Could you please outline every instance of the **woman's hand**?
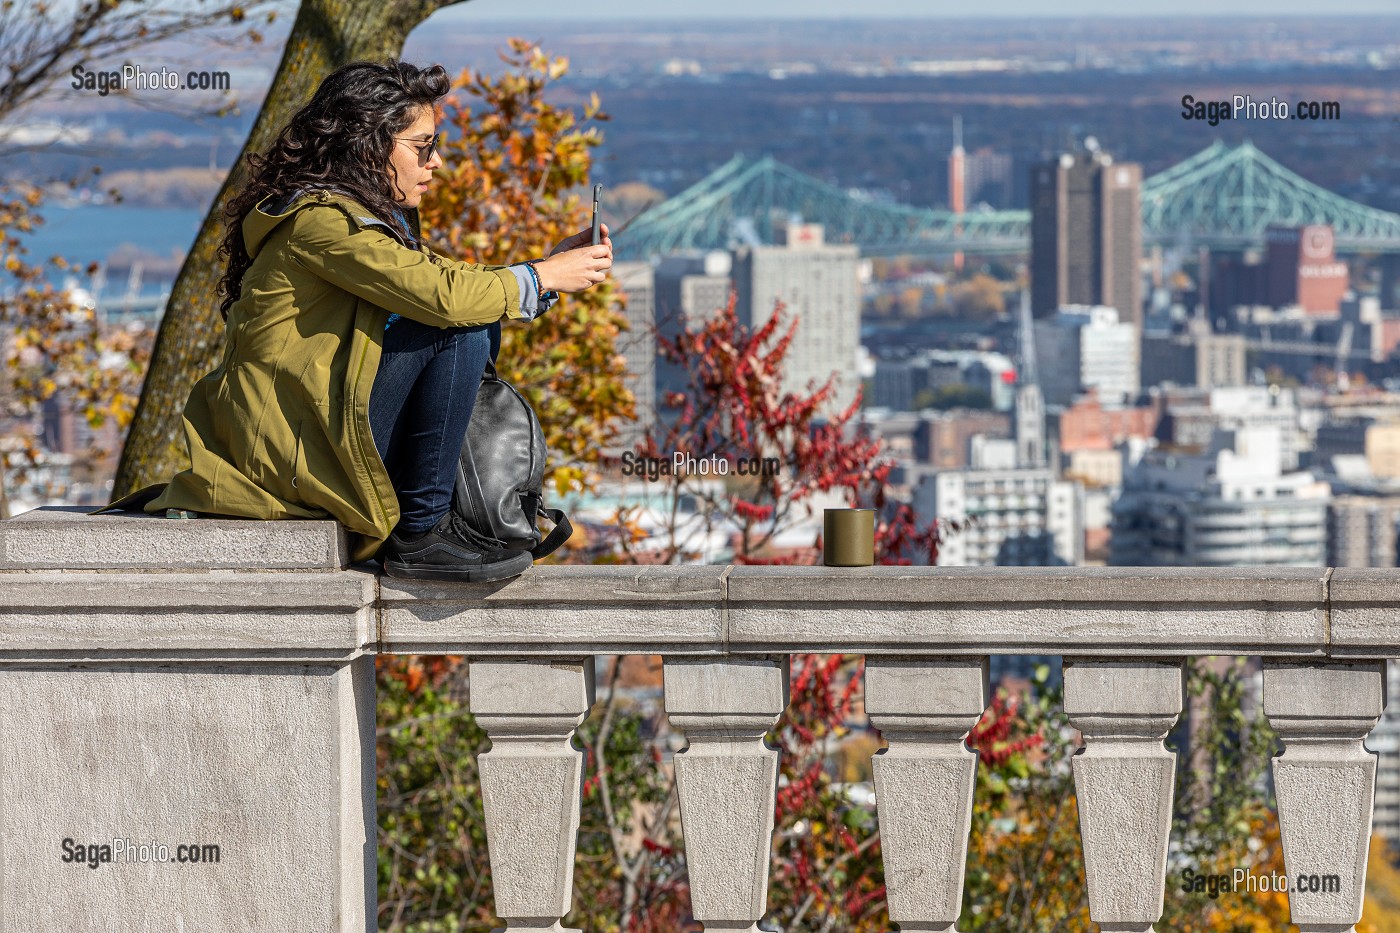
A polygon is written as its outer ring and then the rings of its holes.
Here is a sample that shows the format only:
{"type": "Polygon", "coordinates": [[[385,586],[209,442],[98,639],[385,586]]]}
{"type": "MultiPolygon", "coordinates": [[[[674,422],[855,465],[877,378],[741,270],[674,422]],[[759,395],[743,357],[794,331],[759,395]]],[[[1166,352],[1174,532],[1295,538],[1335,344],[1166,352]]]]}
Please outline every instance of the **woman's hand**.
{"type": "MultiPolygon", "coordinates": [[[[592,234],[591,227],[582,230],[575,234],[568,237],[555,246],[550,255],[566,252],[580,247],[592,245],[592,234]]],[[[600,233],[601,245],[606,245],[611,249],[612,244],[608,234],[608,226],[600,221],[600,233]]]]}
{"type": "MultiPolygon", "coordinates": [[[[584,245],[552,253],[549,258],[535,263],[534,267],[543,290],[570,293],[580,292],[605,280],[613,261],[611,241],[605,238],[600,245],[584,245]]],[[[591,240],[591,231],[584,231],[580,234],[591,240]]],[[[580,235],[574,235],[563,242],[568,243],[580,235]]]]}

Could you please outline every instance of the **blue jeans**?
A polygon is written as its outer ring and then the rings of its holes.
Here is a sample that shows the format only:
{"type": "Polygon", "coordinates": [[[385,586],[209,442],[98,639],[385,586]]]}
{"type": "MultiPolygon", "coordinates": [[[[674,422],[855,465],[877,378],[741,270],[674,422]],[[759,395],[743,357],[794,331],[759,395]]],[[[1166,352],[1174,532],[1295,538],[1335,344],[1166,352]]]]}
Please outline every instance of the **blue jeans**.
{"type": "Polygon", "coordinates": [[[432,529],[449,510],[458,460],[487,360],[496,358],[501,338],[501,324],[441,329],[400,317],[384,333],[382,359],[371,391],[369,412],[374,441],[396,490],[401,516],[395,532],[404,537],[418,536],[432,529]]]}

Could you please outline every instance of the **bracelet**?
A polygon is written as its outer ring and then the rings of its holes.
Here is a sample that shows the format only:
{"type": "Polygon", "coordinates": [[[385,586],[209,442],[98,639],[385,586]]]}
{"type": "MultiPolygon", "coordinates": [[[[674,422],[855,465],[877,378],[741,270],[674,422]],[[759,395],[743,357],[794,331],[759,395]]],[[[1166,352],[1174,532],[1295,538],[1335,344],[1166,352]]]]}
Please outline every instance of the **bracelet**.
{"type": "Polygon", "coordinates": [[[545,260],[539,257],[538,259],[528,260],[524,263],[529,271],[534,281],[539,299],[543,301],[552,301],[558,298],[558,293],[555,291],[544,292],[537,270],[534,268],[534,264],[545,260]]]}

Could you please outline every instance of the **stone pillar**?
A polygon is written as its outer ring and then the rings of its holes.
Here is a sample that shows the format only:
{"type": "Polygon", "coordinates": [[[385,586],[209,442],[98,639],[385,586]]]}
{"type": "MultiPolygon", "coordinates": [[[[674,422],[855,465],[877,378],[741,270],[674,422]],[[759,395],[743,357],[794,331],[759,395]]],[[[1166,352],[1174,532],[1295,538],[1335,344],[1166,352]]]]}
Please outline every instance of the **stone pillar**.
{"type": "Polygon", "coordinates": [[[789,659],[785,657],[745,659],[665,659],[665,707],[672,725],[685,733],[690,745],[674,758],[694,917],[703,923],[706,931],[755,931],[766,909],[779,754],[763,740],[788,704],[789,659]]]}
{"type": "Polygon", "coordinates": [[[881,730],[889,746],[873,757],[874,779],[890,917],[905,932],[956,933],[956,921],[962,909],[963,886],[978,755],[965,744],[966,736],[979,719],[988,702],[988,663],[986,658],[919,660],[870,657],[866,665],[866,709],[872,724],[881,730]]]}
{"type": "Polygon", "coordinates": [[[1274,777],[1292,920],[1301,933],[1350,933],[1361,918],[1375,786],[1377,756],[1365,748],[1362,741],[1379,720],[1386,703],[1385,661],[1342,663],[1292,660],[1264,661],[1264,710],[1284,745],[1284,754],[1274,758],[1274,777]]]}
{"type": "Polygon", "coordinates": [[[1083,733],[1084,745],[1072,759],[1078,804],[1090,915],[1103,933],[1151,933],[1163,910],[1164,888],[1174,789],[1175,757],[1162,743],[1183,709],[1184,673],[1180,661],[1066,659],[1064,663],[1065,710],[1073,725],[1083,733]]]}
{"type": "Polygon", "coordinates": [[[373,575],[345,570],[344,534],[330,521],[169,520],[142,516],[86,516],[82,510],[43,509],[0,523],[0,933],[69,930],[237,930],[253,933],[365,933],[376,929],[375,713],[373,575]]]}
{"type": "Polygon", "coordinates": [[[576,728],[586,717],[594,701],[594,678],[592,658],[563,661],[549,659],[472,661],[469,668],[470,709],[491,740],[493,747],[478,758],[495,898],[495,911],[511,933],[558,933],[564,929],[559,920],[571,910],[574,863],[581,802],[583,756],[570,742],[576,728]]]}

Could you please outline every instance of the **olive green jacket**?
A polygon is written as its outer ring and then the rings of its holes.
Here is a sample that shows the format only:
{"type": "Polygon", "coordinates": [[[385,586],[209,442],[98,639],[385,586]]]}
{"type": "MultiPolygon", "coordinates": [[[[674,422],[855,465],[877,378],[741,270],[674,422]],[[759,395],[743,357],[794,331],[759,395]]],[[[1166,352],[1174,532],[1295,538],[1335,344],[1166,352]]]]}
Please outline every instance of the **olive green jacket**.
{"type": "Polygon", "coordinates": [[[410,249],[390,226],[350,199],[328,191],[312,191],[283,204],[266,198],[245,217],[242,235],[252,262],[241,282],[241,297],[229,308],[224,361],[194,386],[183,415],[191,465],[144,507],[149,513],[172,508],[216,515],[266,519],[336,519],[352,533],[352,559],[371,558],[400,518],[396,495],[374,443],[368,418],[370,392],[378,369],[386,323],[391,312],[439,328],[522,318],[518,280],[507,267],[429,260],[430,249],[410,249]]]}

